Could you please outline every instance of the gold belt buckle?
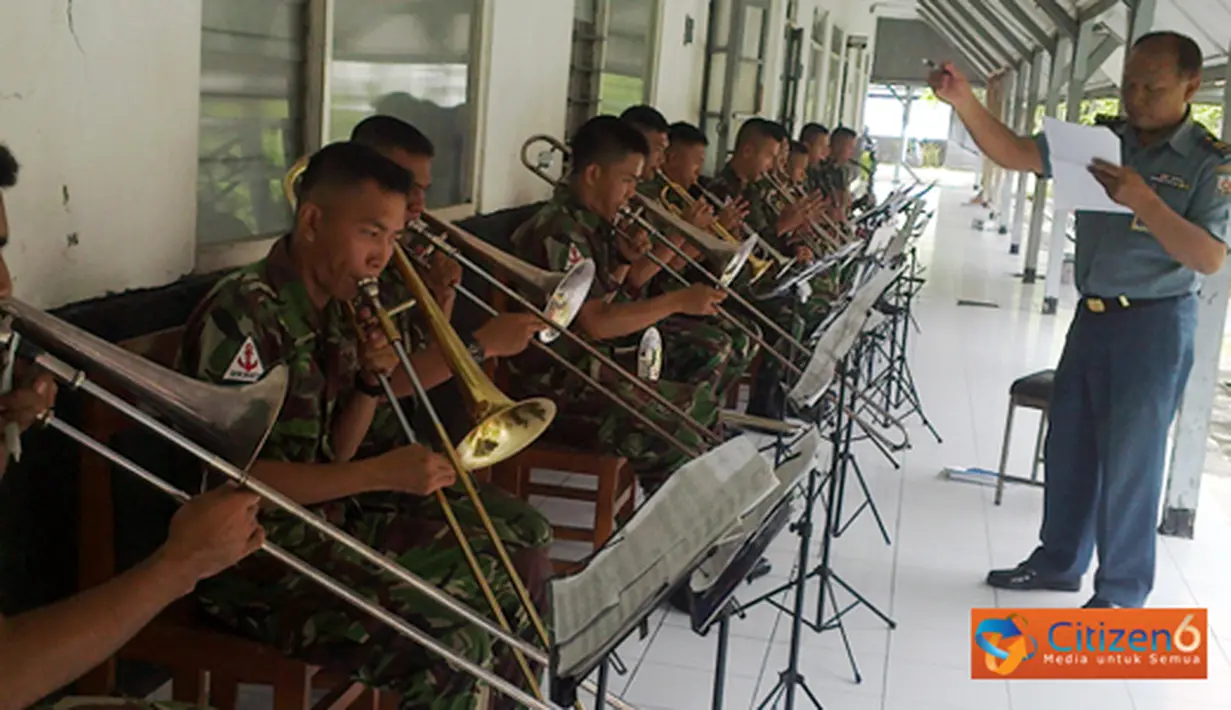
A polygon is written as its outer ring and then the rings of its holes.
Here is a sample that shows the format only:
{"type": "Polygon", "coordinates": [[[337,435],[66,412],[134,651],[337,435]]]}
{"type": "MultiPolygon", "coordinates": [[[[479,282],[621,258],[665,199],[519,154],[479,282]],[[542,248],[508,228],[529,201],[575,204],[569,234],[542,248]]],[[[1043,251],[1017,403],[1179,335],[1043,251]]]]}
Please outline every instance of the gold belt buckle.
{"type": "Polygon", "coordinates": [[[1100,298],[1086,298],[1086,304],[1089,311],[1096,313],[1103,313],[1106,309],[1106,303],[1100,298]]]}

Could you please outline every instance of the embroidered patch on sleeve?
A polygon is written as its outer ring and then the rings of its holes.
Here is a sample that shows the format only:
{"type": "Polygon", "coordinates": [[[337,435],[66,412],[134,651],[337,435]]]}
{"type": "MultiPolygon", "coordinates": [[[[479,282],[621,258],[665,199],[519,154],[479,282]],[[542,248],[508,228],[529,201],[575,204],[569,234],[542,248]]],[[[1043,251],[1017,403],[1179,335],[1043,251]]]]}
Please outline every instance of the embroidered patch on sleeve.
{"type": "Polygon", "coordinates": [[[582,262],[584,258],[581,251],[575,243],[570,244],[567,256],[567,267],[571,268],[582,262]]]}
{"type": "Polygon", "coordinates": [[[253,338],[247,337],[229,366],[223,377],[224,381],[247,383],[256,383],[264,373],[265,369],[253,338]]]}
{"type": "Polygon", "coordinates": [[[1217,179],[1217,188],[1219,193],[1224,196],[1231,195],[1231,174],[1224,175],[1219,175],[1217,179]]]}

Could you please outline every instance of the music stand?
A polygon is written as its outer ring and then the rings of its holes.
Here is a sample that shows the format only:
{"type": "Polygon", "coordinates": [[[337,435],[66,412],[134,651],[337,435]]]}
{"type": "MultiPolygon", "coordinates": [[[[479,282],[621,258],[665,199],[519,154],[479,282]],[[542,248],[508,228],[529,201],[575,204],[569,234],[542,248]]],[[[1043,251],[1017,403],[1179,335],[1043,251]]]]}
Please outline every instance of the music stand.
{"type": "Polygon", "coordinates": [[[552,702],[565,706],[574,704],[580,683],[597,668],[602,676],[610,654],[708,556],[726,531],[739,522],[741,515],[773,492],[779,483],[768,463],[749,438],[740,436],[730,440],[680,467],[587,561],[582,570],[549,582],[554,636],[550,657],[552,702]]]}

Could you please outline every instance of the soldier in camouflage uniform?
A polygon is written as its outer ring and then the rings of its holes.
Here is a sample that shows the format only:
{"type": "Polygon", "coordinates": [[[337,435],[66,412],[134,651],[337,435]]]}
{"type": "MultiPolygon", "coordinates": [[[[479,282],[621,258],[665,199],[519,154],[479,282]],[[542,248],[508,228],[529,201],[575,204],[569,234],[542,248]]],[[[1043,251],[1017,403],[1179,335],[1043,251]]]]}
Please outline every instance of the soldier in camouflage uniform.
{"type": "MultiPolygon", "coordinates": [[[[702,318],[675,314],[656,325],[663,338],[663,378],[680,382],[709,383],[718,401],[725,401],[732,386],[738,382],[756,354],[755,344],[745,332],[724,318],[702,318]]],[[[637,191],[646,198],[659,203],[667,183],[663,171],[666,153],[670,148],[670,128],[660,113],[651,107],[642,105],[628,108],[620,118],[638,129],[652,148],[641,173],[637,191]]],[[[624,290],[632,299],[660,295],[683,288],[683,284],[661,270],[647,258],[635,261],[624,284],[624,290]]],[[[669,191],[669,206],[674,207],[683,219],[703,230],[708,229],[716,218],[705,200],[698,200],[689,205],[669,191]]],[[[703,274],[693,272],[685,260],[665,245],[656,245],[652,250],[655,256],[694,283],[711,283],[703,274]]],[[[651,225],[694,260],[703,261],[700,250],[682,234],[676,233],[666,221],[649,215],[651,225]]],[[[682,187],[692,187],[692,179],[682,187]]]]}
{"type": "MultiPolygon", "coordinates": [[[[290,375],[288,397],[251,473],[473,609],[487,611],[487,605],[431,494],[445,491],[506,616],[525,639],[538,640],[473,506],[452,486],[456,475],[445,459],[420,445],[409,445],[389,417],[374,378],[388,372],[397,397],[411,396],[409,381],[381,336],[363,322],[366,337],[358,342],[346,305],[358,296],[357,281],[381,274],[404,222],[412,177],[395,163],[357,142],[330,145],[314,156],[303,176],[294,232],[275,243],[267,258],[220,280],[189,321],[178,367],[185,373],[215,383],[251,383],[276,364],[286,365],[290,375]]],[[[198,597],[210,615],[292,656],[400,695],[402,709],[480,708],[488,688],[411,642],[265,558],[256,557],[199,589],[198,597]]],[[[461,656],[525,685],[510,654],[483,632],[401,584],[372,572],[352,555],[310,533],[302,522],[276,510],[265,515],[270,538],[301,558],[432,635],[461,656]]],[[[537,605],[544,607],[550,528],[546,520],[525,503],[484,487],[482,498],[537,605]]],[[[515,337],[508,334],[508,321],[529,320],[524,314],[488,323],[465,338],[475,357],[501,357],[521,351],[539,326],[522,325],[515,337]]],[[[418,348],[411,360],[428,388],[450,376],[448,366],[437,348],[418,348]]]]}
{"type": "MultiPolygon", "coordinates": [[[[675,314],[712,315],[714,306],[725,298],[720,291],[699,285],[636,301],[621,288],[633,262],[642,256],[646,245],[634,243],[635,235],[617,234],[610,223],[633,193],[649,149],[639,131],[613,116],[600,116],[587,122],[572,139],[572,171],[568,188],[557,192],[550,201],[512,236],[516,256],[551,271],[563,271],[584,258],[594,259],[597,274],[592,291],[574,324],[581,334],[609,353],[620,346],[634,344],[645,329],[675,314]]],[[[580,448],[594,447],[628,458],[646,491],[653,492],[674,470],[687,461],[687,456],[641,425],[631,415],[538,352],[530,351],[509,361],[511,394],[515,396],[544,395],[555,400],[562,412],[547,435],[556,441],[580,448]]],[[[571,362],[603,380],[629,403],[692,447],[701,444],[699,437],[633,386],[604,369],[569,342],[560,338],[552,346],[571,362]]],[[[706,427],[715,427],[719,409],[710,385],[660,380],[655,389],[706,427]]]]}
{"type": "Polygon", "coordinates": [[[820,189],[820,167],[829,154],[830,133],[827,127],[818,123],[808,123],[801,129],[800,140],[808,149],[808,163],[804,183],[807,194],[816,194],[820,189]]]}
{"type": "MultiPolygon", "coordinates": [[[[751,119],[741,126],[732,158],[707,186],[719,197],[742,197],[750,205],[745,223],[765,241],[782,253],[795,256],[800,263],[808,263],[814,256],[796,232],[805,228],[809,212],[817,207],[816,200],[804,200],[776,208],[777,193],[770,185],[767,175],[776,163],[783,133],[781,127],[761,119],[751,119]]],[[[828,294],[815,292],[803,302],[793,296],[759,302],[762,311],[799,341],[824,319],[830,308],[828,294]]],[[[778,416],[782,406],[780,382],[786,381],[783,369],[776,360],[767,360],[759,370],[754,392],[758,395],[749,402],[748,412],[764,416],[778,416]]],[[[785,353],[790,349],[780,344],[777,349],[785,353]]]]}
{"type": "MultiPolygon", "coordinates": [[[[170,603],[190,592],[197,581],[215,574],[256,550],[265,539],[257,521],[258,499],[252,494],[225,488],[201,495],[185,504],[173,517],[166,543],[145,562],[101,585],[48,606],[9,618],[0,617],[0,706],[28,707],[72,682],[107,659],[170,603]]],[[[54,404],[56,386],[50,375],[42,374],[0,397],[0,431],[13,422],[23,431],[54,404]]],[[[55,702],[53,708],[79,710],[105,707],[110,710],[194,710],[190,705],[111,698],[72,697],[55,702]]],[[[9,234],[2,191],[15,185],[19,168],[11,152],[0,143],[0,249],[7,243],[9,234]]],[[[3,255],[0,251],[0,299],[11,295],[12,285],[3,255]]],[[[0,478],[4,475],[11,455],[5,439],[0,436],[0,478]]],[[[8,362],[9,353],[5,352],[0,361],[8,362]]]]}

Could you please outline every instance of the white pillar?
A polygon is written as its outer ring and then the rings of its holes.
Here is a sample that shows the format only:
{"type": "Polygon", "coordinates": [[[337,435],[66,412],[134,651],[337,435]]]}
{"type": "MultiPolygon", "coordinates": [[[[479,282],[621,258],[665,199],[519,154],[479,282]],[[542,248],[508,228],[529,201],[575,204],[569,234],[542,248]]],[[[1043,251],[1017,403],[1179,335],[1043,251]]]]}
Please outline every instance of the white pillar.
{"type": "MultiPolygon", "coordinates": [[[[1023,283],[1033,283],[1037,280],[1038,262],[1041,249],[1042,228],[1047,197],[1046,191],[1049,181],[1036,179],[1029,234],[1027,244],[1025,263],[1023,270],[1023,283]]],[[[1064,56],[1072,45],[1070,38],[1064,37],[1059,40],[1055,51],[1051,58],[1050,73],[1047,84],[1049,90],[1044,114],[1055,117],[1058,109],[1060,94],[1063,82],[1060,76],[1065,64],[1064,56]]]]}
{"type": "MultiPolygon", "coordinates": [[[[1194,537],[1195,521],[1204,469],[1214,396],[1217,388],[1222,341],[1228,310],[1228,298],[1231,288],[1231,260],[1227,260],[1216,274],[1206,278],[1200,291],[1197,326],[1194,348],[1194,362],[1176,419],[1173,445],[1166,484],[1162,517],[1159,529],[1160,534],[1190,539],[1194,537]]],[[[1225,141],[1231,134],[1231,81],[1224,88],[1224,112],[1222,135],[1225,141]]],[[[1229,66],[1227,76],[1231,80],[1231,71],[1229,66]]]]}
{"type": "MultiPolygon", "coordinates": [[[[1054,196],[1053,221],[1044,291],[1043,314],[1052,314],[1056,312],[1061,286],[1060,282],[1064,255],[1067,247],[1066,230],[1067,221],[1071,211],[1058,194],[1054,196]]],[[[1073,49],[1066,103],[1066,121],[1075,122],[1080,118],[1080,103],[1084,96],[1084,87],[1090,73],[1087,69],[1089,55],[1093,47],[1094,33],[1094,21],[1081,22],[1073,49]]]]}
{"type": "MultiPolygon", "coordinates": [[[[1026,65],[1023,60],[1014,70],[1014,81],[1009,88],[1004,117],[1006,125],[1016,129],[1019,118],[1022,113],[1021,105],[1024,89],[1024,81],[1026,77],[1026,65]]],[[[1012,220],[1013,208],[1014,181],[1020,178],[1020,174],[1016,171],[1003,170],[1002,175],[999,215],[998,222],[999,226],[998,233],[1002,235],[1008,234],[1010,224],[1012,220]]]]}
{"type": "MultiPolygon", "coordinates": [[[[1028,136],[1034,129],[1034,118],[1039,102],[1039,84],[1044,72],[1045,56],[1043,50],[1037,50],[1031,58],[1026,85],[1028,99],[1024,105],[1024,109],[1017,126],[1018,133],[1028,136]]],[[[1016,205],[1010,247],[1010,254],[1019,254],[1027,218],[1029,203],[1027,199],[1028,187],[1032,178],[1027,172],[1018,174],[1016,205]]]]}

